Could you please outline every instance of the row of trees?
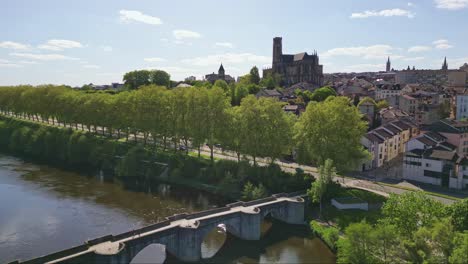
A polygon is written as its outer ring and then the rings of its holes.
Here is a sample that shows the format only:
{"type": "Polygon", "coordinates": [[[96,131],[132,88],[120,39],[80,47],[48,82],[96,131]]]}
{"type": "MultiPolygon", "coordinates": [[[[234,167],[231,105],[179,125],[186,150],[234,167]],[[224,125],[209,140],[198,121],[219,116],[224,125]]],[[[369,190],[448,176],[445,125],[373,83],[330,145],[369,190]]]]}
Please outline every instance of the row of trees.
{"type": "Polygon", "coordinates": [[[367,156],[359,142],[366,129],[366,124],[362,121],[358,111],[345,97],[331,97],[322,102],[312,102],[300,118],[282,111],[283,104],[273,99],[262,98],[258,99],[251,95],[244,97],[239,106],[231,106],[228,89],[216,84],[212,88],[198,87],[171,89],[153,85],[144,86],[137,90],[122,92],[117,94],[95,93],[87,93],[58,86],[45,86],[37,87],[25,86],[0,88],[0,109],[3,113],[27,117],[36,121],[42,121],[90,131],[119,138],[132,136],[136,139],[141,135],[144,144],[152,143],[156,149],[159,145],[164,149],[171,147],[177,149],[180,144],[200,149],[205,142],[210,148],[213,159],[213,146],[218,144],[237,153],[239,158],[241,154],[250,155],[254,160],[258,157],[267,157],[274,160],[296,148],[301,159],[305,163],[321,164],[327,159],[333,160],[340,171],[351,167],[367,156]]]}

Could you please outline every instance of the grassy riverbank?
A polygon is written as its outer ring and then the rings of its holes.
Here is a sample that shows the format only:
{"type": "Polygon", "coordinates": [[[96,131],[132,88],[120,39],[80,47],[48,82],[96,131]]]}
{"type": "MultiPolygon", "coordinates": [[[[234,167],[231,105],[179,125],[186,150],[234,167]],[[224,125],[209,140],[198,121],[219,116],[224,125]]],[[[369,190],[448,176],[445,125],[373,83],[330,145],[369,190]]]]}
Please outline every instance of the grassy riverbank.
{"type": "Polygon", "coordinates": [[[252,166],[246,161],[210,160],[205,157],[198,158],[193,155],[187,155],[185,151],[166,151],[150,146],[143,146],[135,142],[125,142],[99,135],[67,128],[51,126],[44,124],[31,122],[8,117],[0,117],[0,148],[3,152],[30,159],[39,162],[70,170],[91,171],[102,170],[106,173],[121,179],[154,180],[177,184],[218,194],[234,199],[240,198],[243,187],[248,181],[256,186],[263,185],[266,189],[268,194],[304,190],[310,186],[310,180],[304,179],[304,174],[294,174],[283,172],[278,165],[271,165],[266,167],[252,166]]]}

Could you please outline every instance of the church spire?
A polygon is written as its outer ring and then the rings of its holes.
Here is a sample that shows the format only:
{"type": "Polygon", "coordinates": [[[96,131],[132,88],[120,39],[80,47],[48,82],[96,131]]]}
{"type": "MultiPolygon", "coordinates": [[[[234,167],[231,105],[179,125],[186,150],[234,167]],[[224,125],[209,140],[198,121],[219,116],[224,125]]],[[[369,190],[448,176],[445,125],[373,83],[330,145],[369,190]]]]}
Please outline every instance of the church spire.
{"type": "Polygon", "coordinates": [[[442,66],[442,70],[448,70],[448,66],[446,56],[444,59],[444,62],[442,66]]]}
{"type": "Polygon", "coordinates": [[[390,72],[391,70],[391,64],[389,56],[388,55],[388,59],[386,65],[386,72],[390,72]]]}

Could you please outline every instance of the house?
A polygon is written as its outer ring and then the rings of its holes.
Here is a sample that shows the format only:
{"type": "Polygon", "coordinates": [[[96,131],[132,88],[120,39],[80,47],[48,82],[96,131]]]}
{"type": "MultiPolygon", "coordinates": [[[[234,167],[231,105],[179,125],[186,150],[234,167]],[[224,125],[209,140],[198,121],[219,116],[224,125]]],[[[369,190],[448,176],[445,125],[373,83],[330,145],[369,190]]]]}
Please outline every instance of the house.
{"type": "Polygon", "coordinates": [[[443,119],[433,123],[429,125],[422,125],[421,131],[425,132],[429,131],[437,133],[445,137],[447,142],[455,146],[458,156],[463,157],[468,154],[468,121],[461,121],[449,119],[443,119]]]}
{"type": "Polygon", "coordinates": [[[371,161],[362,164],[362,170],[368,170],[381,167],[385,163],[395,158],[400,154],[405,152],[405,145],[411,138],[415,130],[416,126],[408,121],[400,120],[383,125],[369,132],[361,138],[361,143],[371,154],[371,161]]]}
{"type": "Polygon", "coordinates": [[[279,99],[284,96],[283,95],[282,93],[275,89],[262,89],[255,95],[257,98],[264,97],[273,98],[277,98],[279,99]]]}
{"type": "Polygon", "coordinates": [[[427,132],[407,142],[406,147],[407,150],[404,155],[403,178],[406,179],[430,184],[458,189],[463,189],[468,187],[468,159],[461,157],[457,154],[457,147],[447,142],[447,138],[440,134],[433,132],[427,132]]]}
{"type": "Polygon", "coordinates": [[[379,111],[379,119],[380,119],[382,124],[383,124],[404,118],[408,118],[409,116],[409,114],[405,112],[400,109],[392,107],[386,107],[388,108],[384,108],[379,111]]]}
{"type": "Polygon", "coordinates": [[[375,99],[378,100],[386,99],[388,97],[393,96],[397,96],[401,94],[401,88],[399,84],[395,84],[391,85],[377,85],[375,91],[375,99]]]}
{"type": "Polygon", "coordinates": [[[283,106],[283,111],[297,115],[299,115],[300,111],[300,109],[298,105],[287,105],[283,106]]]}

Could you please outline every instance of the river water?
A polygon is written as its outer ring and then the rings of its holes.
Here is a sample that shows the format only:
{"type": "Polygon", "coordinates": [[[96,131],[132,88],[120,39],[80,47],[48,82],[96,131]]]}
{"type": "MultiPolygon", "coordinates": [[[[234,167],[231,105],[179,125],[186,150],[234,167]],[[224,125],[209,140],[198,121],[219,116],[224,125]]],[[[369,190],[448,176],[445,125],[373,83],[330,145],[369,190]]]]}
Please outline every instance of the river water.
{"type": "MultiPolygon", "coordinates": [[[[201,192],[162,184],[137,190],[118,183],[107,182],[100,177],[91,177],[44,166],[35,165],[10,156],[0,155],[0,264],[18,259],[26,260],[81,244],[86,240],[109,234],[117,234],[157,222],[168,216],[179,213],[200,211],[223,205],[228,202],[221,198],[201,192]]],[[[242,241],[224,233],[221,229],[212,231],[205,239],[202,246],[203,263],[334,263],[335,257],[322,242],[308,233],[307,227],[293,226],[266,220],[263,225],[264,235],[260,241],[242,241]]],[[[165,252],[156,253],[152,250],[143,251],[136,257],[143,261],[153,262],[165,258],[165,252]]],[[[167,262],[177,261],[168,255],[167,262]]]]}

